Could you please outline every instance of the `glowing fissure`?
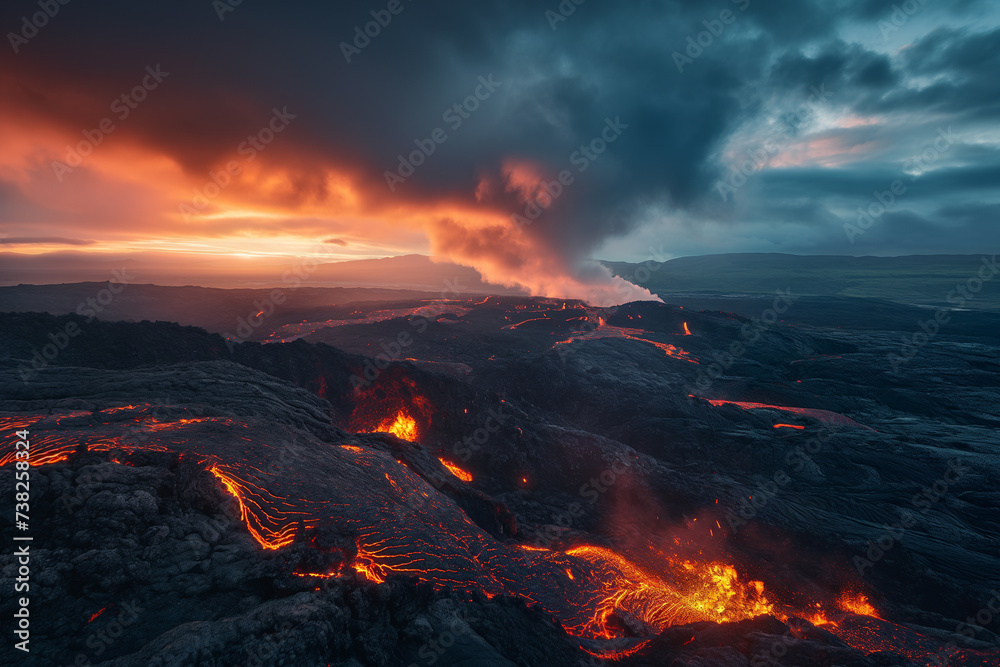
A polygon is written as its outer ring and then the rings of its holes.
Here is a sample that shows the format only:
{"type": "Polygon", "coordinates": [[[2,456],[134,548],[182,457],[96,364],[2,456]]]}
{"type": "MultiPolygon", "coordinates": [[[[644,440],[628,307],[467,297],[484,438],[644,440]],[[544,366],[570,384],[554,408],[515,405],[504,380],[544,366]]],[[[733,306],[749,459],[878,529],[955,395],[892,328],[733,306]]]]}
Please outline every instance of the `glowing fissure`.
{"type": "MultiPolygon", "coordinates": [[[[261,504],[262,497],[271,495],[262,489],[239,479],[233,474],[222,471],[218,464],[213,464],[208,471],[219,479],[224,487],[238,502],[240,510],[240,517],[256,541],[265,549],[276,550],[293,542],[297,530],[294,523],[278,527],[269,527],[264,524],[280,525],[281,520],[292,512],[284,513],[280,516],[268,512],[261,504]],[[256,512],[248,509],[249,504],[256,512]]],[[[308,520],[303,522],[304,527],[316,523],[308,520]]],[[[282,501],[271,496],[273,500],[282,501]]]]}
{"type": "MultiPolygon", "coordinates": [[[[378,585],[396,573],[459,594],[477,591],[491,598],[505,593],[539,605],[563,624],[569,634],[583,638],[607,639],[633,636],[639,622],[649,637],[671,625],[700,621],[729,622],[770,614],[786,620],[793,614],[829,629],[851,646],[867,652],[890,649],[918,661],[941,651],[941,643],[880,618],[875,608],[862,593],[844,592],[827,608],[812,602],[800,610],[775,604],[766,594],[763,582],[742,580],[733,564],[655,553],[640,563],[604,546],[581,545],[565,550],[500,543],[478,528],[450,499],[438,497],[425,481],[384,453],[348,444],[326,450],[330,456],[351,458],[366,488],[373,488],[370,505],[387,504],[374,523],[362,523],[349,512],[355,501],[337,502],[281,497],[267,489],[274,478],[247,463],[225,463],[186,444],[180,451],[189,451],[238,503],[240,520],[262,549],[277,550],[289,545],[299,535],[334,517],[358,528],[356,557],[327,572],[293,570],[295,577],[333,578],[350,571],[378,585]],[[434,531],[408,534],[410,528],[424,526],[434,531]],[[393,516],[407,518],[403,523],[385,524],[393,516]],[[384,478],[385,487],[369,486],[384,478]]],[[[101,416],[86,412],[47,416],[0,416],[0,426],[12,428],[32,427],[32,465],[58,464],[79,448],[83,429],[93,430],[93,422],[83,423],[75,430],[65,422],[73,418],[101,416]],[[38,423],[55,425],[48,433],[38,423]]],[[[90,450],[122,450],[178,451],[167,444],[198,442],[179,438],[187,428],[196,428],[205,419],[179,419],[173,422],[156,422],[158,434],[173,439],[123,445],[120,438],[105,435],[87,445],[90,450]]],[[[625,649],[590,652],[605,659],[617,659],[642,649],[642,641],[625,649]]],[[[15,461],[13,446],[5,448],[0,466],[15,461]]],[[[393,418],[415,429],[403,410],[393,418]]],[[[104,425],[128,428],[130,424],[116,421],[104,425]]],[[[231,420],[215,420],[239,429],[240,424],[231,420]]]]}
{"type": "Polygon", "coordinates": [[[399,411],[394,418],[388,418],[384,420],[371,430],[371,432],[388,432],[403,440],[412,441],[417,441],[417,429],[416,420],[404,411],[399,411]]]}
{"type": "MultiPolygon", "coordinates": [[[[717,407],[724,405],[735,405],[745,410],[762,409],[777,410],[812,418],[822,423],[859,428],[871,431],[875,430],[838,413],[820,409],[780,406],[754,402],[746,402],[717,399],[702,399],[717,407]]],[[[695,397],[692,393],[688,397],[695,397]]],[[[790,427],[797,428],[795,425],[790,427]]]]}
{"type": "Polygon", "coordinates": [[[439,458],[439,460],[445,468],[449,470],[449,472],[462,481],[468,483],[473,481],[473,476],[469,473],[454,464],[443,458],[439,458]]]}
{"type": "Polygon", "coordinates": [[[651,345],[662,351],[665,356],[697,364],[700,362],[686,351],[675,345],[650,340],[643,336],[649,336],[651,332],[642,329],[623,327],[607,324],[603,318],[598,318],[598,327],[592,330],[576,334],[564,340],[559,341],[554,344],[553,349],[579,341],[588,340],[598,340],[604,338],[621,338],[635,341],[651,345]]]}

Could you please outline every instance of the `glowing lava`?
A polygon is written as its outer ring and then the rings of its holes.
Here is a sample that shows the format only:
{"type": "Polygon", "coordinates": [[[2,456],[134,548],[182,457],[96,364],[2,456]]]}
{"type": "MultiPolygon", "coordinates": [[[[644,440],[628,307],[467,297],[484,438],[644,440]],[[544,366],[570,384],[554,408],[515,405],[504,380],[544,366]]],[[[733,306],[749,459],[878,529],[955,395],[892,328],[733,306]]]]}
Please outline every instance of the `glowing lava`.
{"type": "MultiPolygon", "coordinates": [[[[117,432],[128,432],[132,422],[93,423],[106,415],[85,413],[52,415],[0,417],[0,424],[32,426],[32,464],[58,463],[80,449],[175,451],[195,458],[237,502],[241,521],[262,548],[274,551],[290,545],[295,537],[330,521],[356,536],[357,556],[329,572],[293,571],[299,577],[331,578],[350,571],[378,585],[394,574],[458,592],[478,591],[489,598],[508,594],[545,609],[573,636],[590,639],[650,638],[669,626],[700,621],[727,622],[786,611],[831,630],[847,644],[867,652],[887,650],[905,654],[915,661],[959,652],[981,657],[999,665],[997,651],[949,650],[941,641],[880,619],[875,608],[862,593],[843,593],[833,605],[806,604],[798,612],[768,598],[763,582],[742,580],[735,566],[717,559],[649,552],[638,559],[599,545],[580,545],[564,550],[500,542],[477,526],[461,508],[389,454],[351,444],[325,448],[317,440],[309,448],[280,450],[247,436],[257,432],[238,420],[182,419],[152,423],[151,435],[139,444],[123,442],[117,432]],[[274,473],[274,460],[281,462],[300,465],[296,475],[274,473]]],[[[378,425],[402,437],[416,438],[416,422],[407,410],[378,425]]],[[[613,660],[641,649],[641,642],[627,648],[592,654],[613,660]]],[[[15,461],[12,443],[0,450],[0,466],[15,461]]],[[[419,402],[404,402],[422,419],[419,402]]],[[[441,460],[458,477],[467,473],[441,460]]]]}
{"type": "Polygon", "coordinates": [[[265,549],[276,550],[291,543],[294,539],[296,527],[293,521],[279,528],[269,528],[264,523],[279,523],[282,518],[269,513],[263,506],[260,497],[262,490],[254,489],[250,483],[241,481],[233,475],[222,471],[218,465],[212,465],[208,471],[219,479],[226,490],[237,499],[240,510],[240,517],[256,541],[265,549]]]}
{"type": "Polygon", "coordinates": [[[446,468],[456,477],[462,481],[468,483],[473,481],[473,476],[469,473],[450,462],[440,457],[439,460],[445,468],[446,468]]]}
{"type": "Polygon", "coordinates": [[[870,604],[866,596],[860,593],[852,594],[844,592],[837,600],[838,607],[843,611],[859,615],[867,616],[875,618],[881,618],[874,607],[870,604]]]}
{"type": "Polygon", "coordinates": [[[416,420],[404,411],[400,410],[394,418],[387,418],[374,428],[372,432],[388,432],[404,440],[411,441],[417,441],[417,429],[416,420]]]}
{"type": "Polygon", "coordinates": [[[697,364],[700,362],[684,350],[674,345],[650,340],[643,336],[649,336],[651,332],[641,329],[622,327],[607,324],[603,318],[598,318],[598,328],[581,333],[577,333],[569,338],[555,343],[553,349],[578,341],[587,340],[596,340],[604,338],[620,338],[639,342],[651,345],[662,351],[665,356],[697,364]]]}
{"type": "Polygon", "coordinates": [[[742,620],[773,612],[773,606],[764,595],[763,582],[740,583],[736,569],[731,565],[713,562],[699,563],[689,561],[669,562],[672,584],[611,550],[594,546],[582,546],[566,551],[565,555],[581,559],[591,565],[602,588],[603,597],[597,604],[593,617],[579,630],[583,636],[606,638],[621,637],[622,630],[612,621],[612,615],[624,612],[658,632],[672,625],[706,620],[720,622],[742,620]]]}
{"type": "MultiPolygon", "coordinates": [[[[717,399],[704,399],[714,406],[735,405],[745,410],[762,409],[777,410],[812,418],[823,423],[841,426],[853,427],[871,431],[875,430],[838,413],[820,409],[780,406],[754,402],[745,402],[717,399]]],[[[688,395],[693,398],[702,398],[690,394],[688,395]]]]}

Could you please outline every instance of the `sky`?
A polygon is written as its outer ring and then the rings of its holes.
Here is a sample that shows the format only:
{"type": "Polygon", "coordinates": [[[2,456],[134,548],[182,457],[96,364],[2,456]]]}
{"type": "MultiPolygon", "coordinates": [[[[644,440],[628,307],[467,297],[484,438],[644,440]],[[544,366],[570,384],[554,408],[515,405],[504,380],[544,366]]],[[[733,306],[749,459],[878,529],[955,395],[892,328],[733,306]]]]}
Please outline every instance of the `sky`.
{"type": "Polygon", "coordinates": [[[0,209],[0,260],[44,270],[82,259],[112,264],[122,257],[156,257],[177,267],[209,266],[220,273],[308,255],[334,261],[420,253],[474,267],[492,282],[525,287],[534,293],[603,301],[645,293],[612,277],[593,258],[632,261],[728,252],[860,255],[995,253],[1000,237],[1000,5],[993,1],[755,0],[610,2],[606,0],[434,2],[415,0],[328,3],[207,0],[161,3],[8,0],[0,11],[0,209]]]}

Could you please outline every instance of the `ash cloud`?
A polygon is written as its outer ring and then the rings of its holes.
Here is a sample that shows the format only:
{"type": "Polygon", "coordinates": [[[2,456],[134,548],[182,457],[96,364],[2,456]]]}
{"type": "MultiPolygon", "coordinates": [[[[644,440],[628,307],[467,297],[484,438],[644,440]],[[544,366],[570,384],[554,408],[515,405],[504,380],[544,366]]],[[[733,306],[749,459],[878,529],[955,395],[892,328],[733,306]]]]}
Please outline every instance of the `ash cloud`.
{"type": "MultiPolygon", "coordinates": [[[[172,78],[111,137],[172,161],[197,185],[229,158],[246,133],[258,130],[272,107],[286,106],[297,114],[294,126],[260,159],[286,176],[289,185],[276,200],[289,215],[238,223],[261,234],[302,229],[294,217],[308,203],[311,222],[327,220],[330,232],[361,239],[365,223],[348,230],[338,207],[348,200],[321,175],[333,168],[349,176],[355,197],[371,215],[422,230],[434,255],[476,267],[491,281],[602,303],[611,298],[649,298],[648,291],[623,287],[592,261],[596,255],[641,261],[650,238],[673,254],[719,251],[719,243],[705,238],[722,230],[725,251],[890,252],[915,246],[884,237],[877,247],[851,248],[839,228],[872,190],[894,180],[907,151],[917,151],[938,125],[956,125],[962,144],[926,183],[940,195],[908,197],[900,207],[920,218],[947,216],[962,199],[988,207],[998,202],[994,187],[964,176],[1000,166],[1000,139],[996,131],[997,89],[990,78],[997,55],[997,12],[979,1],[921,9],[903,43],[882,42],[877,24],[892,11],[876,2],[658,2],[626,7],[591,0],[553,27],[542,4],[489,0],[479,3],[408,3],[346,63],[342,48],[381,6],[240,5],[220,22],[210,6],[75,6],[45,28],[16,58],[4,53],[6,109],[39,125],[76,133],[98,121],[108,102],[131,87],[145,66],[162,63],[172,78]],[[760,141],[767,124],[805,103],[812,89],[826,85],[830,101],[793,128],[780,154],[729,202],[720,202],[712,186],[733,169],[732,156],[760,141]],[[449,135],[396,192],[389,192],[383,175],[440,127],[449,135]],[[568,169],[575,179],[531,225],[517,225],[531,192],[568,169]],[[490,75],[503,84],[453,128],[443,117],[490,75]],[[599,137],[609,117],[629,127],[582,171],[572,158],[599,137]],[[712,27],[725,10],[736,16],[679,72],[674,56],[712,27]],[[536,181],[512,188],[511,164],[528,165],[536,181]],[[773,210],[796,213],[794,219],[772,221],[773,210]]],[[[962,215],[927,228],[923,248],[943,239],[972,252],[978,242],[962,215]]],[[[91,237],[102,221],[79,216],[38,236],[91,237]]],[[[21,8],[4,7],[3,25],[16,25],[21,8]]],[[[212,221],[222,233],[237,233],[236,224],[212,221]]],[[[154,225],[177,230],[167,215],[154,225]]],[[[10,236],[36,236],[10,226],[10,236]]]]}

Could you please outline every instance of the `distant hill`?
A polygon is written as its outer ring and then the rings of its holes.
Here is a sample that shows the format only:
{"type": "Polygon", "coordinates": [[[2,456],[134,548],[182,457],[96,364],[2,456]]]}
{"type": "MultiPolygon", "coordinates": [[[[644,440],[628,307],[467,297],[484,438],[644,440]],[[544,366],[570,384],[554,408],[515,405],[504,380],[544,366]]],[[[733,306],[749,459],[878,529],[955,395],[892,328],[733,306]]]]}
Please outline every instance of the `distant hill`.
{"type": "Polygon", "coordinates": [[[105,304],[95,303],[107,289],[108,283],[82,282],[50,285],[24,285],[0,287],[0,312],[45,312],[55,315],[74,313],[90,316],[91,312],[99,319],[107,321],[170,321],[219,333],[234,332],[241,318],[245,319],[261,310],[269,311],[268,326],[272,331],[285,324],[339,314],[345,317],[358,304],[366,310],[372,302],[396,301],[419,302],[424,299],[439,299],[439,293],[381,289],[302,287],[293,290],[288,287],[267,289],[223,289],[187,286],[129,285],[105,304]],[[281,289],[281,303],[266,304],[276,289],[281,289]]]}
{"type": "MultiPolygon", "coordinates": [[[[893,257],[807,256],[781,254],[722,254],[677,258],[663,263],[643,282],[644,273],[636,274],[642,265],[623,262],[604,262],[618,275],[637,281],[670,303],[672,295],[765,294],[787,288],[799,295],[858,297],[883,299],[911,305],[958,305],[947,301],[948,293],[976,277],[983,264],[983,255],[928,255],[893,257]]],[[[1000,310],[1000,274],[983,283],[982,289],[966,302],[965,307],[982,310],[1000,310]]],[[[991,262],[993,254],[984,256],[991,262]]]]}
{"type": "Polygon", "coordinates": [[[0,285],[106,282],[114,269],[126,267],[131,274],[138,276],[138,282],[163,286],[197,286],[230,289],[260,289],[286,286],[282,278],[297,269],[304,285],[311,287],[345,287],[413,290],[436,293],[456,290],[471,294],[524,295],[525,291],[484,282],[477,270],[448,262],[436,263],[424,255],[414,254],[375,259],[328,262],[312,265],[305,259],[281,262],[273,258],[258,260],[251,265],[230,264],[226,267],[216,266],[202,258],[186,260],[149,253],[102,255],[77,252],[62,252],[36,256],[8,252],[0,254],[0,285]]]}
{"type": "MultiPolygon", "coordinates": [[[[799,295],[880,299],[902,304],[926,306],[957,305],[946,301],[949,292],[975,278],[983,263],[982,255],[945,255],[889,257],[810,256],[781,254],[725,254],[677,258],[660,264],[646,276],[639,263],[603,262],[617,274],[651,290],[668,302],[695,305],[689,297],[698,297],[701,307],[716,307],[704,298],[768,294],[786,288],[799,295]]],[[[425,255],[402,256],[321,264],[307,274],[284,311],[290,316],[308,316],[311,309],[354,302],[458,297],[484,294],[521,295],[524,291],[485,283],[474,269],[450,263],[434,263],[425,255]]],[[[139,270],[129,265],[145,285],[137,285],[110,305],[108,316],[114,319],[165,319],[218,330],[248,309],[253,300],[275,288],[290,289],[281,279],[290,267],[238,278],[159,272],[154,268],[139,270]],[[163,286],[210,285],[214,287],[167,287],[163,286]]],[[[78,303],[103,287],[111,269],[70,263],[56,271],[26,270],[21,260],[13,266],[1,264],[10,253],[0,253],[0,281],[12,286],[0,288],[0,312],[45,310],[54,314],[74,312],[78,303]],[[18,282],[31,283],[14,287],[9,279],[19,275],[18,282]]],[[[1000,274],[989,281],[964,306],[975,310],[1000,311],[1000,274]]]]}

